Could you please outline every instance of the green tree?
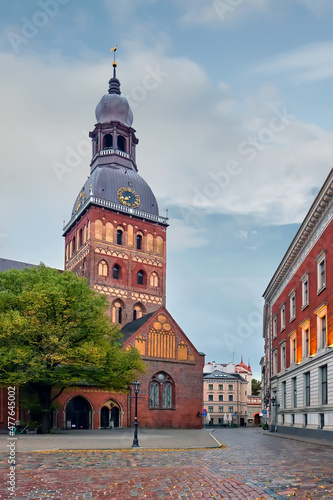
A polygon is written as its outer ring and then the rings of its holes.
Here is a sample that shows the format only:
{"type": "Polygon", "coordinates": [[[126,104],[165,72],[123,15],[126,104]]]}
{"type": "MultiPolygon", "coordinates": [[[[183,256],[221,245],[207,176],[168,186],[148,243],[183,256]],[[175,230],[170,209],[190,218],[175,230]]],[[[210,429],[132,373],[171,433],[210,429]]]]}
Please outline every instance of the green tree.
{"type": "Polygon", "coordinates": [[[91,385],[114,391],[126,392],[129,384],[135,379],[138,373],[144,371],[144,363],[136,349],[124,350],[120,340],[122,336],[118,327],[113,325],[106,312],[109,304],[105,296],[90,289],[85,278],[79,278],[73,273],[66,271],[62,273],[42,265],[20,271],[13,269],[0,274],[0,386],[18,386],[26,405],[30,407],[42,428],[42,432],[49,432],[52,405],[65,388],[75,385],[91,385]]]}
{"type": "Polygon", "coordinates": [[[251,388],[252,394],[253,395],[257,396],[260,395],[261,391],[261,383],[260,381],[253,378],[252,380],[252,384],[251,388]]]}

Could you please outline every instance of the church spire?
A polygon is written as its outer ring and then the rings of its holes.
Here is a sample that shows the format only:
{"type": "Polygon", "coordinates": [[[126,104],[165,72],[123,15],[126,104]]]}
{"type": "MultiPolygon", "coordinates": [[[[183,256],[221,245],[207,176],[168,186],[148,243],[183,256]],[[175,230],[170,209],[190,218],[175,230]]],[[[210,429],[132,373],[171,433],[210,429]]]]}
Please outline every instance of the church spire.
{"type": "Polygon", "coordinates": [[[109,51],[114,54],[114,60],[112,64],[113,68],[113,76],[109,81],[109,88],[108,93],[111,94],[116,94],[120,95],[121,94],[120,87],[120,83],[116,76],[116,72],[117,64],[115,59],[115,55],[117,48],[117,44],[114,45],[116,46],[109,51]]]}

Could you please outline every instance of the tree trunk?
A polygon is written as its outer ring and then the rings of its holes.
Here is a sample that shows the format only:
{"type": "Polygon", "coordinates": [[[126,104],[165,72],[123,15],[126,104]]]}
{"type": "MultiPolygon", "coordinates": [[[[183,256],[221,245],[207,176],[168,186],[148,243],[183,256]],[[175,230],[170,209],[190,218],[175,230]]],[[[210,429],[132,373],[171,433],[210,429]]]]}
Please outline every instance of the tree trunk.
{"type": "Polygon", "coordinates": [[[50,409],[51,401],[51,396],[52,386],[46,385],[39,383],[30,383],[29,385],[32,390],[38,398],[39,405],[39,409],[34,411],[32,415],[32,411],[30,416],[33,416],[33,420],[37,420],[40,426],[41,433],[45,434],[49,432],[51,427],[51,407],[50,409]]]}

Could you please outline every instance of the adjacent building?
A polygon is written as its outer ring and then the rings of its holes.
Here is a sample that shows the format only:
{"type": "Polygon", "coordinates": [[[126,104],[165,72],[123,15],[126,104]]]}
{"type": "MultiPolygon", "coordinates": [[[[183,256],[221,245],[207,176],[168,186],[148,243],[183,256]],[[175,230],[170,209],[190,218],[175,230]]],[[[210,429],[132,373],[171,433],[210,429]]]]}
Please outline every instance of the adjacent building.
{"type": "Polygon", "coordinates": [[[268,409],[268,420],[271,430],[279,430],[288,433],[333,439],[333,302],[332,298],[333,286],[333,169],[321,189],[271,280],[263,295],[265,300],[263,333],[265,341],[265,354],[261,361],[263,388],[263,407],[268,409]]]}
{"type": "Polygon", "coordinates": [[[207,363],[204,368],[203,381],[203,400],[204,408],[207,412],[207,416],[204,420],[210,425],[216,426],[221,426],[234,424],[242,426],[247,425],[259,425],[260,421],[261,405],[261,396],[251,396],[252,374],[250,365],[246,365],[242,359],[239,364],[229,363],[223,364],[212,362],[207,363]]]}

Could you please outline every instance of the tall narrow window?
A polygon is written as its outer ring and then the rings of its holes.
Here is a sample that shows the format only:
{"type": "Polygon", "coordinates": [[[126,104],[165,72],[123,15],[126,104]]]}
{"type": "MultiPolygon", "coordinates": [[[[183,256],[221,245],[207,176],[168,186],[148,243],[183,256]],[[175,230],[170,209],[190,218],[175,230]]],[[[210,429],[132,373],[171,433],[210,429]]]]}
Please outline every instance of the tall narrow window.
{"type": "Polygon", "coordinates": [[[144,283],[144,273],[141,269],[137,274],[137,284],[139,285],[143,285],[144,283]]]}
{"type": "Polygon", "coordinates": [[[172,406],[172,386],[170,382],[167,382],[163,384],[162,389],[162,407],[165,408],[171,408],[172,406]]]}
{"type": "Polygon", "coordinates": [[[309,281],[308,274],[305,274],[302,278],[302,308],[305,308],[309,303],[309,281]]]}
{"type": "Polygon", "coordinates": [[[282,404],[283,408],[286,408],[286,382],[282,382],[282,404]]]}
{"type": "Polygon", "coordinates": [[[123,316],[123,303],[119,300],[117,300],[113,302],[112,307],[112,319],[113,323],[120,324],[122,324],[123,316]]]}
{"type": "Polygon", "coordinates": [[[273,365],[272,369],[273,368],[272,372],[274,372],[271,374],[276,375],[277,373],[277,351],[276,348],[273,352],[273,365]]]}
{"type": "Polygon", "coordinates": [[[99,262],[98,267],[98,274],[101,276],[108,276],[108,266],[106,262],[106,261],[103,260],[99,262]]]}
{"type": "Polygon", "coordinates": [[[305,406],[310,406],[310,372],[308,372],[304,374],[304,379],[305,397],[305,406]]]}
{"type": "Polygon", "coordinates": [[[142,249],[142,236],[141,234],[137,234],[137,239],[136,237],[137,243],[137,249],[140,250],[142,249]]]}
{"type": "Polygon", "coordinates": [[[325,366],[320,367],[320,373],[321,393],[321,404],[323,405],[327,405],[328,401],[327,381],[327,365],[323,365],[325,366]]]}
{"type": "Polygon", "coordinates": [[[290,321],[294,320],[296,316],[296,295],[294,290],[290,295],[290,321]]]}
{"type": "Polygon", "coordinates": [[[281,331],[285,329],[285,304],[282,304],[280,307],[281,324],[281,331]]]}
{"type": "Polygon", "coordinates": [[[114,264],[113,271],[113,279],[117,280],[121,279],[120,275],[121,273],[121,269],[119,265],[117,263],[115,266],[114,264]]]}
{"type": "Polygon", "coordinates": [[[286,347],[284,343],[282,346],[281,344],[281,371],[284,371],[286,368],[286,347]]]}
{"type": "Polygon", "coordinates": [[[310,322],[311,321],[307,320],[301,325],[302,335],[302,359],[307,359],[310,355],[310,322]]]}
{"type": "Polygon", "coordinates": [[[290,340],[290,365],[294,365],[296,362],[296,332],[295,332],[291,335],[290,340]]]}
{"type": "Polygon", "coordinates": [[[156,272],[154,272],[151,274],[150,281],[150,286],[154,287],[158,287],[159,281],[158,276],[156,272]]]}
{"type": "Polygon", "coordinates": [[[150,384],[150,397],[149,404],[150,408],[158,408],[159,406],[159,386],[160,384],[156,381],[152,381],[150,384]]]}
{"type": "Polygon", "coordinates": [[[122,245],[123,231],[121,229],[117,229],[117,243],[118,245],[122,245]]]}
{"type": "Polygon", "coordinates": [[[126,152],[126,141],[125,137],[124,137],[120,135],[117,139],[117,146],[118,150],[123,151],[121,152],[126,152]]]}
{"type": "Polygon", "coordinates": [[[102,149],[108,149],[112,148],[113,144],[113,138],[111,134],[106,134],[104,137],[104,148],[102,149]]]}
{"type": "Polygon", "coordinates": [[[292,404],[293,408],[296,408],[297,406],[297,379],[298,378],[294,377],[291,379],[292,391],[292,404]]]}
{"type": "Polygon", "coordinates": [[[272,331],[273,337],[274,340],[277,336],[277,317],[276,313],[273,317],[272,327],[273,333],[272,331]]]}
{"type": "Polygon", "coordinates": [[[326,285],[326,266],[325,257],[325,253],[324,251],[319,254],[319,255],[316,260],[317,262],[317,293],[319,293],[326,285]]]}

